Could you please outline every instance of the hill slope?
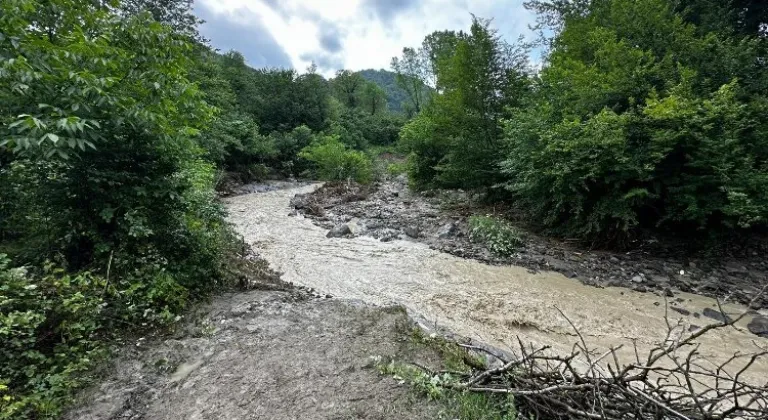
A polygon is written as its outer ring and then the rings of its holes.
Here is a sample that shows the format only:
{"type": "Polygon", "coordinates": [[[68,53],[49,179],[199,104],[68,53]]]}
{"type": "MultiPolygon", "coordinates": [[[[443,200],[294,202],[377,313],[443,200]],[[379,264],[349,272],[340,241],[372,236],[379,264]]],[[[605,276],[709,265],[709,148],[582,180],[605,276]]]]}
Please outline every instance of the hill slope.
{"type": "Polygon", "coordinates": [[[382,69],[380,70],[368,69],[358,72],[362,77],[379,85],[387,94],[388,107],[391,112],[402,113],[404,112],[403,103],[407,103],[409,100],[407,92],[398,86],[396,80],[396,73],[382,69]]]}

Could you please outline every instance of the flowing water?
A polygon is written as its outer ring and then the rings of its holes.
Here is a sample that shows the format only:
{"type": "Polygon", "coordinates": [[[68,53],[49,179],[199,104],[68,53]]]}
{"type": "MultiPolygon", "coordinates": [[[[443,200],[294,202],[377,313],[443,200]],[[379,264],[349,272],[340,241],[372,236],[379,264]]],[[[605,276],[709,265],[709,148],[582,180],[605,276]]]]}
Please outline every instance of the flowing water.
{"type": "MultiPolygon", "coordinates": [[[[423,244],[405,241],[381,242],[370,237],[344,238],[326,238],[326,231],[300,216],[289,217],[289,199],[296,194],[311,192],[315,185],[235,197],[226,200],[231,222],[285,280],[342,298],[360,300],[373,304],[400,304],[430,321],[454,332],[503,349],[515,348],[518,337],[524,342],[536,345],[550,345],[555,352],[570,352],[578,337],[560,310],[578,327],[590,347],[602,352],[612,346],[623,344],[622,357],[633,358],[632,341],[636,342],[641,352],[663,339],[667,330],[664,298],[620,288],[597,288],[585,285],[556,273],[531,273],[523,268],[511,266],[492,266],[432,250],[423,244]]],[[[700,339],[702,356],[714,360],[726,360],[736,352],[752,352],[768,346],[768,340],[753,335],[744,329],[747,319],[739,327],[715,330],[700,339]]],[[[680,304],[692,313],[715,307],[715,300],[695,295],[679,294],[685,301],[680,304]]],[[[681,329],[687,329],[690,324],[702,326],[715,321],[703,317],[685,316],[669,311],[672,323],[681,322],[681,329]]],[[[764,381],[768,376],[768,360],[762,359],[745,376],[764,381]]],[[[725,311],[737,315],[745,308],[727,304],[725,311]]]]}

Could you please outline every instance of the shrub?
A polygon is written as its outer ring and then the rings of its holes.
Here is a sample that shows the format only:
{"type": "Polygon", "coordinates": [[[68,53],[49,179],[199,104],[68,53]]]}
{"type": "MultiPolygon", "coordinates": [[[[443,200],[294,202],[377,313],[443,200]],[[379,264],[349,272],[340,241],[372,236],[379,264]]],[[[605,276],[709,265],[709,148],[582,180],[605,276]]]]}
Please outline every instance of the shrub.
{"type": "Polygon", "coordinates": [[[507,186],[535,217],[557,234],[608,242],[621,241],[641,226],[691,232],[708,229],[721,230],[765,225],[768,214],[768,192],[764,187],[768,181],[768,148],[765,141],[768,128],[760,117],[766,108],[760,103],[740,103],[735,93],[737,86],[735,82],[724,86],[709,98],[695,98],[679,90],[665,98],[651,97],[643,109],[619,114],[607,109],[588,119],[563,120],[548,127],[534,111],[527,111],[509,122],[506,132],[513,150],[501,167],[513,180],[507,186]]]}
{"type": "Polygon", "coordinates": [[[472,241],[485,244],[494,254],[501,256],[509,256],[524,243],[520,234],[516,229],[506,222],[492,217],[482,216],[472,216],[469,220],[469,236],[472,241]]]}
{"type": "Polygon", "coordinates": [[[353,180],[362,184],[370,183],[373,175],[371,159],[365,153],[349,149],[334,136],[324,136],[317,139],[315,143],[302,150],[300,156],[314,164],[316,176],[321,180],[332,181],[338,181],[353,180]]]}
{"type": "Polygon", "coordinates": [[[3,344],[0,348],[0,419],[56,417],[67,402],[73,389],[83,384],[83,372],[91,366],[94,361],[104,354],[104,347],[100,339],[102,332],[105,303],[106,279],[89,274],[67,275],[60,270],[48,267],[40,276],[32,275],[24,268],[11,269],[5,256],[0,254],[0,340],[3,344]]]}
{"type": "Polygon", "coordinates": [[[390,175],[395,176],[401,175],[402,174],[407,173],[408,169],[408,163],[406,162],[395,162],[397,163],[392,163],[387,166],[387,171],[390,175]]]}

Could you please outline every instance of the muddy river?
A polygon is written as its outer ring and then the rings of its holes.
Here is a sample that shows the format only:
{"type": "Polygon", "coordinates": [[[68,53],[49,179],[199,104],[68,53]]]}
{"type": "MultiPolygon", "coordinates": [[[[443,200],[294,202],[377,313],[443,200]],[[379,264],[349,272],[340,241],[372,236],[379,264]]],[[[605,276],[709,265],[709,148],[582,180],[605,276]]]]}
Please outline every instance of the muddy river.
{"type": "MultiPolygon", "coordinates": [[[[630,362],[632,341],[636,341],[640,351],[662,340],[666,331],[664,299],[655,295],[618,288],[602,289],[584,285],[557,273],[531,273],[523,268],[511,266],[493,266],[459,258],[430,249],[424,244],[405,241],[381,242],[369,237],[348,239],[326,238],[327,231],[300,216],[289,216],[289,201],[295,194],[310,192],[315,186],[302,187],[233,197],[226,200],[230,213],[230,220],[249,243],[253,244],[275,269],[283,274],[283,279],[339,298],[359,300],[376,305],[400,304],[432,323],[458,333],[506,350],[514,347],[518,337],[535,345],[550,345],[556,352],[568,352],[577,340],[573,329],[557,309],[562,310],[581,331],[590,346],[602,352],[611,346],[625,344],[622,355],[630,362]]],[[[737,352],[751,352],[768,346],[768,339],[760,338],[745,330],[748,318],[736,328],[716,330],[700,339],[702,356],[715,360],[725,360],[737,352]]],[[[692,313],[686,316],[670,311],[671,322],[680,324],[680,331],[716,321],[692,315],[716,307],[714,299],[680,293],[680,305],[692,313]]],[[[759,380],[768,377],[768,359],[762,359],[746,375],[759,380]]],[[[726,312],[739,314],[745,308],[726,304],[726,312]]]]}

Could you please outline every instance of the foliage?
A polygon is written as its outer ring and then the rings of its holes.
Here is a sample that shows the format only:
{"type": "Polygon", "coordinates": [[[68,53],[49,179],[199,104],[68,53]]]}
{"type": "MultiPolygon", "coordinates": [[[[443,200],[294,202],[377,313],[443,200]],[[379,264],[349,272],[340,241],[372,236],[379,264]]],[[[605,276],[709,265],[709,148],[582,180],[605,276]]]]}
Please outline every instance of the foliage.
{"type": "Polygon", "coordinates": [[[425,48],[417,50],[412,48],[404,48],[402,58],[394,57],[390,65],[395,72],[397,85],[406,92],[408,100],[407,109],[413,110],[414,115],[420,113],[422,109],[429,101],[431,94],[430,90],[427,88],[427,84],[435,78],[430,63],[430,59],[425,48]]]}
{"type": "Polygon", "coordinates": [[[440,52],[433,46],[425,54],[435,59],[431,64],[435,72],[438,93],[423,112],[404,128],[401,134],[403,145],[411,151],[412,169],[410,175],[415,185],[425,187],[433,186],[471,188],[493,185],[501,180],[497,164],[500,160],[501,136],[500,120],[508,107],[516,105],[526,90],[526,61],[521,49],[508,46],[489,26],[489,22],[475,17],[469,33],[437,33],[425,40],[425,46],[436,40],[453,40],[450,44],[443,43],[440,52]]]}
{"type": "Polygon", "coordinates": [[[490,251],[499,256],[508,256],[522,246],[523,242],[521,235],[515,228],[505,221],[493,217],[485,216],[473,216],[469,218],[469,236],[472,241],[482,243],[487,246],[490,251]]]}
{"type": "Polygon", "coordinates": [[[387,100],[385,91],[375,83],[371,82],[367,82],[362,89],[360,101],[360,107],[370,113],[370,115],[375,115],[384,111],[387,109],[387,100]]]}
{"type": "MultiPolygon", "coordinates": [[[[536,81],[536,94],[505,123],[509,154],[502,171],[512,179],[506,185],[542,224],[559,234],[610,242],[621,241],[640,227],[663,227],[685,231],[746,228],[765,224],[768,211],[765,189],[768,149],[766,141],[765,89],[768,72],[755,66],[764,50],[765,39],[731,35],[739,31],[710,32],[685,21],[691,14],[680,15],[664,0],[613,0],[584,4],[576,11],[553,2],[536,2],[563,19],[562,29],[555,38],[548,63],[536,81]]],[[[723,24],[730,25],[726,12],[723,24]]]]}
{"type": "MultiPolygon", "coordinates": [[[[398,74],[392,71],[367,69],[357,72],[366,80],[376,84],[383,89],[386,94],[388,107],[389,111],[396,114],[403,114],[410,117],[416,113],[415,107],[409,98],[409,94],[398,82],[398,74]]],[[[431,91],[428,86],[421,84],[423,91],[421,97],[426,98],[431,95],[431,91]]]]}
{"type": "MultiPolygon", "coordinates": [[[[217,150],[258,150],[255,124],[229,113],[230,125],[217,125],[220,144],[201,151],[199,137],[215,113],[187,77],[197,50],[188,36],[153,20],[149,13],[123,14],[97,2],[12,0],[0,4],[0,138],[1,159],[0,178],[0,247],[10,254],[12,267],[25,266],[29,269],[10,269],[5,259],[0,270],[0,311],[4,349],[1,371],[5,401],[0,418],[54,418],[71,390],[83,382],[78,376],[101,350],[108,330],[129,325],[139,329],[173,321],[190,300],[207,294],[225,281],[222,265],[232,240],[213,190],[217,170],[205,157],[213,159],[217,150]],[[62,269],[49,269],[49,259],[62,269]]],[[[226,94],[217,97],[223,105],[228,101],[226,94]]]]}
{"type": "Polygon", "coordinates": [[[28,418],[38,416],[55,417],[70,395],[70,390],[82,384],[82,374],[93,362],[103,355],[104,349],[99,337],[103,323],[105,279],[86,273],[75,275],[64,274],[62,270],[49,268],[40,276],[34,276],[22,268],[12,269],[8,267],[10,261],[0,254],[0,339],[4,343],[0,350],[0,419],[28,418]]]}
{"type": "Polygon", "coordinates": [[[316,176],[321,180],[332,181],[343,181],[352,180],[365,184],[372,181],[372,163],[369,157],[363,152],[348,149],[336,136],[321,136],[312,144],[301,151],[300,156],[314,164],[316,176]]]}

